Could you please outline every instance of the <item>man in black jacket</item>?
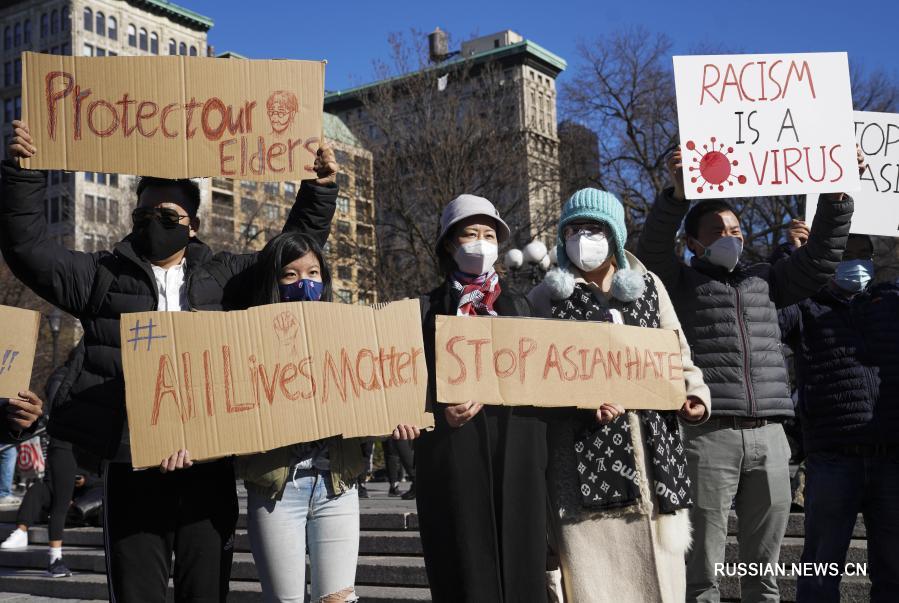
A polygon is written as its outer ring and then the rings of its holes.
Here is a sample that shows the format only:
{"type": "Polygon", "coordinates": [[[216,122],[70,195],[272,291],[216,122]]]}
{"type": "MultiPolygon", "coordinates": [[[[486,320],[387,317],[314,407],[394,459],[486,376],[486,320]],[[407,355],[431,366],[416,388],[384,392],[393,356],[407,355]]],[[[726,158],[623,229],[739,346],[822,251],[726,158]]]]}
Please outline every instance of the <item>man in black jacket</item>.
{"type": "MultiPolygon", "coordinates": [[[[685,198],[680,153],[676,152],[667,162],[673,186],[662,192],[648,215],[637,249],[638,258],[661,278],[671,297],[695,359],[711,392],[715,415],[703,425],[684,427],[689,471],[696,503],[690,513],[695,537],[687,562],[687,601],[717,602],[720,598],[718,583],[724,558],[728,519],[732,501],[737,509],[740,562],[776,563],[790,510],[789,447],[780,421],[793,415],[776,309],[805,299],[826,283],[840,260],[849,230],[853,201],[841,194],[823,195],[807,245],[778,263],[750,265],[740,262],[743,240],[739,218],[727,203],[718,200],[702,201],[692,208],[685,198]],[[674,254],[677,232],[684,217],[687,246],[694,255],[689,266],[674,254]]],[[[741,577],[742,601],[749,603],[780,600],[773,575],[741,577]]]]}
{"type": "MultiPolygon", "coordinates": [[[[55,409],[48,427],[52,436],[87,450],[108,461],[105,470],[105,539],[111,601],[165,601],[172,551],[176,559],[173,571],[177,600],[225,600],[228,591],[235,525],[238,511],[232,464],[227,460],[192,465],[188,450],[179,450],[160,462],[160,470],[132,470],[125,412],[119,319],[122,312],[222,309],[223,290],[244,275],[255,261],[255,254],[218,254],[214,280],[192,278],[198,269],[211,263],[213,252],[197,238],[200,189],[191,180],[142,179],[137,188],[138,204],[132,213],[133,231],[110,251],[84,253],[66,249],[48,235],[43,211],[47,180],[44,172],[20,169],[17,160],[37,153],[25,123],[16,121],[7,159],[0,168],[0,248],[14,275],[43,298],[80,319],[84,330],[85,354],[81,372],[70,388],[68,401],[55,409]]],[[[303,182],[284,230],[304,231],[324,245],[336,204],[336,165],[333,152],[323,144],[316,160],[316,180],[303,182]]]]}
{"type": "MultiPolygon", "coordinates": [[[[899,589],[899,558],[894,549],[899,540],[899,287],[894,283],[873,284],[873,245],[869,236],[850,234],[846,250],[833,279],[817,295],[779,311],[784,341],[793,348],[798,394],[798,413],[806,452],[805,537],[801,562],[843,566],[858,513],[863,512],[868,536],[868,563],[872,584],[870,600],[876,603],[895,600],[899,589]]],[[[797,578],[797,600],[801,602],[838,603],[841,575],[808,575],[797,578]]],[[[789,231],[793,253],[807,241],[807,226],[797,221],[789,231]]]]}

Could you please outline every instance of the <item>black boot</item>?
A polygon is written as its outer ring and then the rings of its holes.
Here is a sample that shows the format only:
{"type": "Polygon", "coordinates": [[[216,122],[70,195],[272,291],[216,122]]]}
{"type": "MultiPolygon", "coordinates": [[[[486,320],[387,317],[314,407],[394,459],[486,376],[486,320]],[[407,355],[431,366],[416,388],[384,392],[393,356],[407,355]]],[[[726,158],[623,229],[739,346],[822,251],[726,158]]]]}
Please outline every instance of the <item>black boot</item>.
{"type": "Polygon", "coordinates": [[[416,492],[415,483],[413,480],[407,492],[400,497],[405,500],[414,500],[416,497],[416,492]]]}

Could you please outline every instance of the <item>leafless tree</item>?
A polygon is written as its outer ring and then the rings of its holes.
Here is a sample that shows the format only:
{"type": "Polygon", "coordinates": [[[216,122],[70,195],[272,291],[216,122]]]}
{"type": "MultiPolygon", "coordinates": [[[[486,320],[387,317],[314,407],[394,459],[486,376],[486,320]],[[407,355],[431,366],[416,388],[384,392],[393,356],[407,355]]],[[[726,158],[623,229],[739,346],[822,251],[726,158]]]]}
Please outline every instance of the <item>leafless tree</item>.
{"type": "Polygon", "coordinates": [[[388,83],[374,87],[362,100],[369,127],[357,132],[374,155],[378,244],[378,288],[383,300],[418,295],[436,284],[438,263],[434,247],[440,213],[446,203],[463,192],[483,196],[494,202],[515,233],[514,244],[523,245],[536,233],[545,233],[558,214],[558,192],[542,188],[557,177],[541,179],[545,166],[528,164],[529,142],[525,132],[523,97],[500,65],[463,59],[451,60],[437,65],[429,64],[423,34],[414,31],[409,35],[391,34],[391,62],[376,65],[377,79],[388,83]]]}
{"type": "MultiPolygon", "coordinates": [[[[671,41],[665,34],[653,34],[641,27],[616,33],[578,46],[579,65],[574,68],[574,76],[563,88],[563,111],[566,118],[589,127],[597,133],[600,141],[600,168],[595,185],[618,194],[627,209],[629,243],[635,242],[647,213],[659,192],[670,184],[664,161],[678,143],[676,101],[671,58],[671,41]]],[[[744,229],[747,255],[754,260],[766,259],[775,246],[783,240],[783,231],[790,218],[804,216],[804,200],[800,195],[731,199],[744,229]]],[[[858,110],[894,110],[899,98],[899,90],[895,81],[882,71],[867,72],[855,64],[852,71],[853,95],[858,110]]],[[[563,178],[567,166],[562,163],[563,178]]]]}

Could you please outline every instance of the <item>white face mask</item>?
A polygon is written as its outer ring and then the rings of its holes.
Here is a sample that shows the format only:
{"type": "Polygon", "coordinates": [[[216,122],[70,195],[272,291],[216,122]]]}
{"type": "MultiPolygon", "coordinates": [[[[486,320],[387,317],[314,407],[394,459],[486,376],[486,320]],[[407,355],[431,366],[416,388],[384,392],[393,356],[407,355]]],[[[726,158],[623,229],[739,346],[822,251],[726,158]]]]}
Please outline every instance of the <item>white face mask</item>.
{"type": "Polygon", "coordinates": [[[476,241],[463,244],[456,249],[453,256],[459,270],[468,274],[476,275],[480,275],[491,271],[498,257],[498,247],[496,243],[481,239],[476,241]]]}
{"type": "MultiPolygon", "coordinates": [[[[743,248],[743,241],[736,237],[725,236],[717,240],[707,247],[703,246],[705,251],[698,257],[703,257],[713,264],[724,268],[729,272],[733,271],[737,265],[741,256],[743,248]]],[[[703,245],[697,241],[701,247],[703,245]]]]}
{"type": "Polygon", "coordinates": [[[583,272],[589,272],[597,268],[605,262],[609,255],[609,241],[605,234],[598,233],[594,234],[578,233],[566,239],[566,253],[571,262],[583,272]]]}

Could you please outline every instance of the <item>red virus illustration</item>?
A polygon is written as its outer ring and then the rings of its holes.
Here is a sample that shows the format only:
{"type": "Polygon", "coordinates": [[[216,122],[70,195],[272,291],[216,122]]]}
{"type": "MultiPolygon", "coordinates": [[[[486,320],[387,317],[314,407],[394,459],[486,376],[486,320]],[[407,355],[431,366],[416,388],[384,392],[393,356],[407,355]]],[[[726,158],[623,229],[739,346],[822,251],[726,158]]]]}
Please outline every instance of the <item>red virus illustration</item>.
{"type": "Polygon", "coordinates": [[[691,176],[691,183],[698,183],[697,192],[702,193],[707,186],[710,191],[717,187],[718,191],[724,191],[725,185],[732,186],[736,182],[743,185],[747,180],[745,176],[734,174],[731,166],[737,166],[738,162],[729,158],[729,154],[733,153],[733,147],[725,147],[724,143],[719,143],[715,137],[711,137],[710,144],[702,146],[703,151],[699,151],[695,142],[691,140],[686,143],[686,148],[696,154],[691,161],[695,164],[689,167],[690,172],[699,171],[699,176],[691,176]]]}

